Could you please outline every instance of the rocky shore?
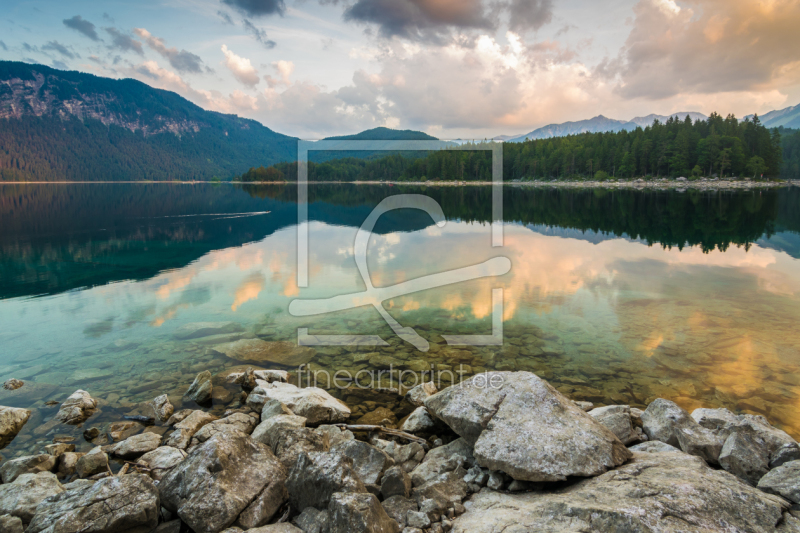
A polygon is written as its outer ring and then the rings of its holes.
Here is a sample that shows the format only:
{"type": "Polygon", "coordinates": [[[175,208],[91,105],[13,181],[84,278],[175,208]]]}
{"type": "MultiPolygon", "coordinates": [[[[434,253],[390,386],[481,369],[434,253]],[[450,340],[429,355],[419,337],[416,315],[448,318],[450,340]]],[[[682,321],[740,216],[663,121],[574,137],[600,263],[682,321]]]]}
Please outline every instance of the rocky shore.
{"type": "MultiPolygon", "coordinates": [[[[199,408],[175,410],[167,395],[158,396],[118,422],[102,427],[84,427],[99,405],[88,391],[78,390],[62,403],[52,420],[45,422],[52,439],[35,454],[14,457],[0,462],[0,531],[11,533],[224,532],[405,533],[545,531],[716,532],[800,532],[800,448],[793,438],[758,415],[736,414],[726,409],[696,409],[690,414],[668,399],[655,399],[643,410],[624,405],[597,406],[571,400],[531,372],[488,372],[439,391],[431,382],[418,385],[397,399],[409,414],[399,420],[393,412],[381,406],[351,422],[351,408],[321,388],[294,386],[287,371],[246,369],[226,375],[227,382],[241,388],[240,404],[218,417],[202,407],[215,392],[211,373],[201,371],[183,395],[199,408]],[[59,430],[65,427],[82,429],[82,441],[59,430]]],[[[0,406],[0,448],[7,446],[29,421],[30,410],[0,406]]]]}

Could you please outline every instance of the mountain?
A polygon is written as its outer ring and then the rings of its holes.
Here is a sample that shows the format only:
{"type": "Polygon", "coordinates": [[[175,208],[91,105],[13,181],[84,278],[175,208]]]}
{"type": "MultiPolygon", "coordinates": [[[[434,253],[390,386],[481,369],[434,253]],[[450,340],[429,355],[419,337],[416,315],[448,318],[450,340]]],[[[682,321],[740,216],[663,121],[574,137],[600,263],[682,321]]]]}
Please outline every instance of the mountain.
{"type": "Polygon", "coordinates": [[[698,119],[703,120],[708,119],[705,115],[695,112],[682,112],[666,116],[653,114],[643,117],[637,117],[628,122],[609,118],[602,115],[586,120],[548,125],[534,130],[527,134],[506,140],[506,142],[521,142],[527,139],[531,140],[565,136],[583,133],[613,132],[625,130],[632,131],[639,127],[651,126],[655,119],[664,122],[671,117],[676,117],[682,120],[688,115],[693,121],[698,119]]]}
{"type": "MultiPolygon", "coordinates": [[[[769,128],[781,127],[800,129],[800,104],[780,110],[774,110],[758,117],[762,124],[769,128]]],[[[749,115],[744,118],[753,120],[754,115],[749,115]]]]}
{"type": "Polygon", "coordinates": [[[46,66],[0,60],[0,180],[149,180],[230,178],[257,164],[268,165],[296,158],[296,139],[273,131],[256,121],[205,110],[174,93],[154,88],[133,79],[110,79],[79,72],[57,70],[46,66]]]}
{"type": "Polygon", "coordinates": [[[343,136],[334,136],[325,138],[324,140],[438,140],[438,139],[423,132],[411,130],[396,130],[384,127],[378,127],[373,129],[367,130],[356,134],[343,136]]]}

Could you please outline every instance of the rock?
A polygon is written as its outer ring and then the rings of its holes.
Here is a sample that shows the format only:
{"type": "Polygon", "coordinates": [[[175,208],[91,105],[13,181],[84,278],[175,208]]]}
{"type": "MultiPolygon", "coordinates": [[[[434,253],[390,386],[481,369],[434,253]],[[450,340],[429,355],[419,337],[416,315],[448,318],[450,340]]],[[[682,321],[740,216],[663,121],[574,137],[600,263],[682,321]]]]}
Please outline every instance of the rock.
{"type": "Polygon", "coordinates": [[[435,427],[435,423],[425,407],[418,407],[407,417],[400,430],[412,433],[417,433],[431,430],[435,427]]]}
{"type": "Polygon", "coordinates": [[[330,425],[320,425],[313,431],[327,439],[329,447],[332,447],[341,442],[349,440],[354,440],[355,438],[354,434],[348,430],[343,430],[336,426],[330,425]]]}
{"type": "Polygon", "coordinates": [[[258,416],[253,413],[234,413],[226,417],[209,423],[195,433],[191,441],[191,445],[195,445],[204,442],[216,434],[232,431],[236,431],[250,435],[258,423],[258,416]]]}
{"type": "Polygon", "coordinates": [[[800,460],[800,447],[796,444],[787,444],[773,451],[769,464],[770,469],[775,468],[791,461],[800,460]]]}
{"type": "Polygon", "coordinates": [[[271,399],[266,399],[261,408],[261,423],[275,416],[282,415],[295,415],[286,405],[277,400],[271,399]]]}
{"type": "Polygon", "coordinates": [[[786,463],[770,471],[758,481],[757,487],[766,492],[780,496],[796,504],[800,502],[800,460],[786,463]]]}
{"type": "Polygon", "coordinates": [[[283,414],[269,418],[259,424],[252,433],[253,439],[266,445],[271,446],[271,440],[273,436],[277,437],[281,432],[298,428],[305,427],[306,421],[304,417],[288,414],[283,414]]]}
{"type": "Polygon", "coordinates": [[[401,466],[392,466],[386,470],[381,479],[381,495],[385,500],[394,496],[401,496],[407,499],[411,493],[412,484],[410,476],[403,470],[401,466]]]}
{"type": "Polygon", "coordinates": [[[163,423],[170,419],[174,412],[174,407],[170,402],[167,395],[165,394],[155,398],[151,403],[157,421],[163,423]]]}
{"type": "Polygon", "coordinates": [[[129,475],[108,477],[93,484],[60,493],[45,500],[37,507],[34,517],[25,533],[52,533],[84,531],[94,533],[116,533],[150,531],[158,525],[159,497],[155,484],[149,477],[139,474],[127,474],[129,475]],[[90,529],[85,528],[91,523],[90,529]]]}
{"type": "Polygon", "coordinates": [[[68,381],[74,384],[78,384],[110,377],[114,375],[114,371],[109,368],[104,369],[94,368],[88,368],[86,369],[80,369],[76,370],[69,376],[68,381]]]}
{"type": "Polygon", "coordinates": [[[419,487],[415,487],[412,493],[412,497],[416,500],[421,510],[425,511],[430,513],[434,511],[440,513],[454,502],[460,503],[466,497],[469,492],[469,488],[463,479],[466,473],[462,467],[455,470],[441,474],[432,480],[419,487]]]}
{"type": "Polygon", "coordinates": [[[71,476],[76,472],[78,459],[79,460],[85,453],[66,452],[59,456],[57,461],[58,463],[57,472],[59,477],[65,478],[71,476]]]}
{"type": "Polygon", "coordinates": [[[424,401],[429,397],[437,393],[438,390],[433,382],[427,382],[418,385],[412,388],[406,393],[405,397],[413,406],[420,407],[424,405],[424,401]]]}
{"type": "Polygon", "coordinates": [[[723,440],[732,432],[737,430],[742,427],[748,428],[764,442],[769,452],[770,460],[771,464],[777,459],[778,455],[785,452],[787,448],[791,451],[797,444],[793,438],[783,431],[772,426],[765,417],[758,415],[743,414],[739,416],[739,420],[735,425],[731,424],[722,428],[719,433],[723,440]]]}
{"type": "Polygon", "coordinates": [[[680,449],[660,441],[650,441],[642,443],[630,447],[629,450],[633,451],[649,453],[661,453],[665,452],[670,453],[683,453],[680,449]]]}
{"type": "Polygon", "coordinates": [[[0,406],[0,449],[5,448],[16,436],[31,416],[31,410],[11,407],[0,406]]]}
{"type": "Polygon", "coordinates": [[[57,443],[53,444],[45,445],[44,450],[45,452],[57,458],[64,453],[69,452],[74,452],[75,448],[75,444],[61,443],[57,443]]]}
{"type": "Polygon", "coordinates": [[[233,322],[198,322],[186,324],[176,329],[173,333],[174,338],[180,340],[189,340],[213,335],[228,334],[243,332],[244,328],[240,324],[233,322]]]}
{"type": "Polygon", "coordinates": [[[163,507],[176,514],[197,533],[215,533],[235,523],[244,528],[256,527],[268,522],[286,500],[285,471],[278,460],[267,447],[254,441],[246,434],[233,431],[218,434],[196,447],[186,458],[163,477],[159,485],[163,507]]]}
{"type": "Polygon", "coordinates": [[[488,470],[482,469],[476,465],[469,469],[463,479],[474,492],[478,492],[480,488],[486,485],[489,480],[489,475],[488,470]]]}
{"type": "Polygon", "coordinates": [[[172,521],[161,523],[152,533],[181,533],[181,520],[170,520],[172,521]]]}
{"type": "Polygon", "coordinates": [[[298,346],[294,343],[289,341],[269,342],[258,339],[243,339],[235,341],[216,345],[211,349],[234,360],[256,363],[268,362],[290,367],[296,367],[308,363],[314,358],[316,351],[310,348],[298,346]]]}
{"type": "Polygon", "coordinates": [[[299,529],[305,533],[327,533],[330,521],[327,510],[319,510],[312,507],[308,507],[303,510],[301,514],[294,518],[293,522],[299,529]]]}
{"type": "Polygon", "coordinates": [[[529,372],[487,372],[448,388],[427,399],[424,404],[432,414],[443,421],[470,444],[474,444],[473,455],[480,465],[493,470],[501,470],[515,479],[531,481],[552,481],[563,480],[570,476],[595,476],[625,462],[632,455],[616,436],[542,379],[529,372]]]}
{"type": "Polygon", "coordinates": [[[467,505],[468,511],[453,522],[453,533],[493,533],[516,531],[546,531],[550,532],[595,531],[645,532],[716,531],[762,532],[773,531],[782,517],[782,506],[776,499],[738,480],[726,472],[713,470],[700,458],[681,453],[637,453],[631,462],[599,476],[584,480],[550,493],[519,493],[507,494],[485,491],[475,495],[467,505]]]}
{"type": "Polygon", "coordinates": [[[3,531],[5,533],[23,533],[24,531],[22,522],[20,518],[14,516],[8,515],[2,515],[0,518],[0,531],[3,531]]]}
{"type": "Polygon", "coordinates": [[[690,455],[697,455],[712,463],[718,464],[719,454],[722,448],[723,440],[713,433],[696,422],[688,413],[673,402],[659,398],[650,403],[642,416],[643,430],[650,440],[657,440],[679,448],[690,455]]]}
{"type": "Polygon", "coordinates": [[[217,417],[200,410],[195,410],[188,416],[175,424],[173,433],[169,437],[165,443],[168,446],[173,446],[177,448],[183,449],[187,448],[192,438],[201,428],[207,424],[217,420],[217,417]]]}
{"type": "Polygon", "coordinates": [[[691,412],[691,418],[695,420],[698,424],[709,430],[716,431],[728,424],[736,424],[739,420],[739,416],[724,408],[713,409],[707,408],[698,408],[691,412]]]}
{"type": "Polygon", "coordinates": [[[487,484],[486,486],[493,490],[501,490],[505,483],[505,480],[501,473],[497,472],[491,472],[488,477],[487,484]]]}
{"type": "Polygon", "coordinates": [[[372,425],[378,425],[390,428],[396,428],[398,423],[396,416],[391,410],[384,407],[380,407],[364,415],[357,420],[355,424],[372,425]]]}
{"type": "Polygon", "coordinates": [[[331,498],[328,508],[330,518],[329,533],[351,533],[355,532],[372,533],[399,533],[400,529],[398,523],[389,517],[375,496],[371,494],[361,493],[334,493],[331,498]]]}
{"type": "Polygon", "coordinates": [[[192,400],[199,404],[205,404],[211,401],[213,389],[212,382],[212,374],[207,369],[197,375],[194,381],[184,395],[184,399],[192,400]]]}
{"type": "Polygon", "coordinates": [[[596,408],[588,412],[590,415],[616,435],[621,442],[626,445],[639,440],[633,429],[630,413],[630,407],[626,405],[613,405],[609,406],[596,408]]]}
{"type": "Polygon", "coordinates": [[[373,445],[389,454],[397,465],[401,466],[405,472],[410,472],[416,468],[422,461],[425,456],[425,450],[419,443],[413,442],[406,445],[401,445],[395,442],[375,438],[370,441],[373,445]]]}
{"type": "Polygon", "coordinates": [[[314,387],[300,388],[290,384],[276,382],[272,383],[260,382],[258,387],[252,393],[264,395],[267,399],[274,399],[284,404],[296,415],[306,417],[308,425],[314,425],[322,423],[341,422],[346,421],[350,416],[350,409],[344,404],[322,389],[314,387]]]}
{"type": "Polygon", "coordinates": [[[13,378],[6,380],[3,384],[3,388],[6,390],[16,390],[22,387],[25,383],[21,380],[13,378]]]}
{"type": "Polygon", "coordinates": [[[145,426],[139,422],[135,421],[128,420],[124,421],[116,422],[110,424],[108,428],[108,435],[113,441],[118,442],[123,440],[144,430],[145,426]]]}
{"type": "Polygon", "coordinates": [[[340,454],[325,452],[312,452],[310,453],[301,453],[298,457],[296,462],[289,473],[286,483],[290,496],[290,504],[294,510],[301,511],[307,507],[314,507],[318,509],[327,508],[334,493],[348,492],[353,493],[367,493],[366,488],[353,469],[353,460],[340,454]]]}
{"type": "Polygon", "coordinates": [[[399,495],[396,495],[385,499],[382,503],[382,506],[389,517],[397,521],[400,526],[405,528],[408,512],[419,510],[417,503],[415,501],[399,495]]]}
{"type": "Polygon", "coordinates": [[[406,523],[409,527],[413,527],[421,529],[427,528],[431,525],[431,521],[427,514],[417,511],[409,511],[407,514],[406,523]]]}
{"type": "Polygon", "coordinates": [[[288,472],[292,469],[297,461],[299,456],[304,453],[319,452],[326,452],[330,449],[326,439],[326,435],[313,429],[304,427],[298,428],[287,427],[282,431],[278,431],[277,434],[270,436],[271,447],[273,452],[280,460],[288,472]]]}
{"type": "Polygon", "coordinates": [[[108,462],[108,455],[104,453],[101,447],[95,447],[89,452],[79,458],[76,463],[76,473],[81,478],[86,478],[99,473],[109,471],[108,462]]]}
{"type": "Polygon", "coordinates": [[[471,467],[475,461],[470,448],[465,439],[461,438],[432,450],[425,455],[423,461],[415,468],[411,472],[411,478],[413,486],[420,486],[434,479],[441,474],[453,471],[460,466],[467,465],[466,468],[471,467]]]}
{"type": "Polygon", "coordinates": [[[132,436],[112,446],[109,452],[115,455],[126,458],[132,458],[152,451],[158,448],[161,443],[161,437],[157,434],[147,432],[132,436]]]}
{"type": "Polygon", "coordinates": [[[180,463],[188,455],[185,451],[169,446],[161,446],[152,451],[145,454],[138,459],[137,463],[141,464],[151,469],[150,475],[154,480],[159,481],[174,467],[180,463]]]}
{"type": "Polygon", "coordinates": [[[278,523],[257,528],[249,529],[248,528],[247,533],[305,533],[300,529],[289,523],[278,523]]]}
{"type": "Polygon", "coordinates": [[[56,458],[49,454],[38,454],[40,455],[25,456],[12,459],[5,461],[0,468],[0,477],[3,483],[11,483],[19,476],[25,474],[35,474],[41,472],[50,472],[56,467],[56,458]]]}
{"type": "Polygon", "coordinates": [[[283,370],[269,369],[265,369],[263,370],[258,370],[254,371],[254,375],[256,379],[259,379],[270,383],[275,382],[288,382],[289,378],[288,372],[283,370]]]}
{"type": "Polygon", "coordinates": [[[90,442],[100,436],[101,432],[98,427],[93,427],[88,429],[83,432],[83,436],[85,440],[90,442]]]}
{"type": "Polygon", "coordinates": [[[92,415],[97,406],[97,401],[90,396],[89,393],[83,390],[78,390],[71,395],[67,399],[61,406],[55,418],[60,421],[72,425],[76,425],[82,423],[92,415]]]}
{"type": "Polygon", "coordinates": [[[169,426],[173,426],[181,422],[190,416],[190,415],[196,411],[192,409],[183,409],[176,412],[167,420],[166,425],[169,426]]]}
{"type": "Polygon", "coordinates": [[[756,485],[769,469],[769,451],[764,442],[755,431],[746,427],[742,427],[731,433],[725,441],[719,456],[719,464],[727,471],[752,485],[756,485]]]}
{"type": "Polygon", "coordinates": [[[588,412],[590,411],[594,408],[594,404],[592,402],[584,401],[575,401],[574,403],[581,409],[584,411],[588,412]]]}
{"type": "MultiPolygon", "coordinates": [[[[23,474],[19,476],[11,483],[0,485],[0,515],[11,515],[19,518],[26,524],[32,520],[37,506],[45,499],[65,491],[55,475],[49,472],[40,472],[36,474],[23,474]]],[[[1,527],[0,531],[4,531],[1,527]]]]}
{"type": "Polygon", "coordinates": [[[394,462],[388,454],[381,450],[364,442],[356,440],[347,440],[337,444],[330,449],[330,453],[336,453],[350,458],[353,462],[353,469],[361,480],[367,484],[376,484],[380,481],[381,477],[387,468],[394,465],[394,462]]]}

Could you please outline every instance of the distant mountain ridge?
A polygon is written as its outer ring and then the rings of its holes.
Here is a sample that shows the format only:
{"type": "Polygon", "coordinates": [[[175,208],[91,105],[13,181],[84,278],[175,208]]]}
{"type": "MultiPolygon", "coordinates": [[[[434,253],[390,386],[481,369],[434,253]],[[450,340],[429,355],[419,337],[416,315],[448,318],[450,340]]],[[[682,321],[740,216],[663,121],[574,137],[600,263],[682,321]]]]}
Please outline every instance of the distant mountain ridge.
{"type": "MultiPolygon", "coordinates": [[[[800,104],[794,106],[785,108],[780,110],[774,110],[759,116],[759,119],[762,124],[769,128],[783,127],[788,128],[800,129],[800,104]]],[[[748,115],[745,119],[753,119],[754,115],[748,115]]]]}
{"type": "Polygon", "coordinates": [[[396,130],[384,127],[379,127],[367,130],[358,133],[350,135],[326,137],[324,140],[438,140],[437,138],[421,131],[409,130],[396,130]]]}
{"type": "Polygon", "coordinates": [[[557,124],[552,124],[533,130],[527,134],[506,140],[506,142],[522,142],[528,139],[532,140],[541,139],[586,133],[613,132],[625,130],[632,131],[639,127],[651,126],[656,119],[663,123],[671,117],[676,117],[682,120],[688,115],[692,120],[705,120],[709,117],[697,112],[682,112],[669,115],[661,115],[651,114],[645,117],[636,117],[628,122],[609,118],[599,115],[591,119],[557,124]]]}

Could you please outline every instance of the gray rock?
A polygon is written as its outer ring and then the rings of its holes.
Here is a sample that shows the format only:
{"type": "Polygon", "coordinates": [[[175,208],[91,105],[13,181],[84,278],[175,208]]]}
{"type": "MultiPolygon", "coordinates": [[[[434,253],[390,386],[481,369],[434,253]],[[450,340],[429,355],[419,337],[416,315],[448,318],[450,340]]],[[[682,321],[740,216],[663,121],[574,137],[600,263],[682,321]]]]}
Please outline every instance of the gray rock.
{"type": "Polygon", "coordinates": [[[247,530],[247,533],[304,533],[303,531],[291,524],[287,523],[279,523],[260,527],[247,530]]]}
{"type": "Polygon", "coordinates": [[[63,453],[70,452],[74,452],[76,447],[75,444],[63,443],[57,443],[44,446],[44,451],[50,455],[59,458],[63,453]]]}
{"type": "Polygon", "coordinates": [[[130,474],[122,476],[113,476],[83,487],[65,491],[49,498],[40,503],[26,533],[60,533],[65,532],[114,533],[150,531],[158,525],[159,496],[154,482],[147,476],[139,474],[130,474]]]}
{"type": "Polygon", "coordinates": [[[342,441],[353,440],[356,438],[350,430],[343,430],[336,426],[330,425],[319,425],[314,431],[326,438],[330,447],[334,446],[342,441]]]}
{"type": "Polygon", "coordinates": [[[773,531],[782,517],[782,506],[775,498],[743,483],[728,473],[709,468],[702,459],[682,453],[636,453],[632,461],[604,474],[549,493],[519,493],[507,494],[485,491],[475,495],[467,505],[468,511],[453,522],[453,533],[495,533],[517,531],[573,532],[578,531],[671,533],[681,531],[715,531],[762,532],[773,531]]]}
{"type": "Polygon", "coordinates": [[[60,421],[72,425],[76,425],[82,423],[93,414],[97,406],[97,401],[90,396],[89,393],[83,390],[78,390],[69,396],[61,406],[55,418],[60,421]]]}
{"type": "MultiPolygon", "coordinates": [[[[19,518],[26,524],[32,520],[38,505],[45,499],[65,491],[55,475],[49,472],[41,472],[37,474],[22,474],[11,483],[0,485],[0,515],[11,515],[19,518]]],[[[1,527],[0,531],[4,531],[1,527]]]]}
{"type": "Polygon", "coordinates": [[[162,523],[151,533],[180,533],[181,529],[181,520],[171,520],[171,521],[162,523]]]}
{"type": "Polygon", "coordinates": [[[0,477],[3,483],[11,483],[21,475],[26,474],[35,474],[41,472],[49,472],[55,469],[57,458],[49,454],[38,454],[40,455],[25,456],[8,460],[0,466],[0,477]]]}
{"type": "Polygon", "coordinates": [[[289,376],[288,372],[283,370],[269,369],[262,370],[258,370],[254,371],[254,375],[256,379],[258,379],[269,382],[288,382],[289,376]]]}
{"type": "Polygon", "coordinates": [[[24,530],[22,520],[17,517],[9,515],[2,515],[0,518],[0,531],[7,533],[23,533],[24,530]]]}
{"type": "Polygon", "coordinates": [[[410,476],[405,472],[401,466],[392,466],[386,470],[381,480],[381,494],[384,500],[398,495],[408,499],[411,493],[412,484],[410,476]]]}
{"type": "Polygon", "coordinates": [[[173,334],[174,338],[181,340],[187,340],[205,337],[214,335],[238,333],[245,330],[241,325],[234,322],[197,322],[184,325],[177,329],[173,334]]]}
{"type": "Polygon", "coordinates": [[[770,469],[775,468],[791,461],[800,460],[800,447],[796,444],[787,444],[774,450],[771,456],[769,466],[770,469]]]}
{"type": "Polygon", "coordinates": [[[184,451],[170,446],[161,446],[152,451],[145,454],[138,459],[137,463],[142,465],[150,469],[150,475],[154,480],[159,481],[174,467],[184,460],[188,454],[184,451]]]}
{"type": "Polygon", "coordinates": [[[85,453],[65,452],[58,457],[57,462],[57,470],[58,476],[65,478],[71,476],[76,472],[78,459],[79,460],[85,453]]]}
{"type": "Polygon", "coordinates": [[[152,451],[158,448],[161,443],[161,438],[158,434],[146,432],[140,434],[134,435],[120,442],[113,445],[109,450],[111,454],[126,458],[132,458],[152,451]]]}
{"type": "Polygon", "coordinates": [[[590,476],[597,475],[626,461],[632,455],[616,436],[542,379],[529,372],[491,372],[478,375],[426,399],[425,404],[431,414],[442,420],[474,447],[473,454],[479,464],[492,470],[502,470],[515,479],[531,481],[552,481],[563,480],[570,476],[590,476]]]}
{"type": "Polygon", "coordinates": [[[486,486],[493,490],[501,490],[503,487],[506,481],[502,473],[496,472],[490,472],[487,482],[486,486]]]}
{"type": "Polygon", "coordinates": [[[424,484],[413,489],[412,496],[422,508],[423,500],[432,500],[437,503],[437,508],[441,511],[454,502],[460,503],[467,495],[469,491],[467,484],[463,481],[466,471],[462,468],[457,468],[456,470],[442,474],[424,484]]]}
{"type": "Polygon", "coordinates": [[[632,451],[650,453],[683,453],[680,449],[660,441],[655,440],[638,444],[628,448],[632,451]]]}
{"type": "Polygon", "coordinates": [[[711,409],[709,408],[698,408],[691,412],[691,418],[695,420],[698,424],[709,430],[716,431],[728,424],[736,424],[739,420],[739,416],[724,408],[711,409]]]}
{"type": "Polygon", "coordinates": [[[474,465],[475,459],[472,454],[472,450],[466,441],[462,438],[455,440],[448,444],[439,447],[432,450],[425,455],[423,461],[415,468],[411,472],[410,476],[414,486],[420,486],[438,477],[440,474],[453,471],[460,466],[468,468],[474,465]]]}
{"type": "Polygon", "coordinates": [[[196,410],[174,425],[175,430],[170,435],[164,444],[182,449],[186,449],[190,443],[193,436],[205,425],[217,420],[217,417],[200,410],[196,410]]]}
{"type": "Polygon", "coordinates": [[[31,416],[31,410],[11,407],[0,406],[0,449],[5,448],[16,436],[31,416]]]}
{"type": "Polygon", "coordinates": [[[193,446],[206,441],[210,438],[219,433],[223,433],[231,431],[236,431],[247,434],[252,434],[258,422],[258,416],[254,413],[234,413],[224,418],[213,421],[205,425],[194,434],[191,441],[191,445],[193,446]]]}
{"type": "Polygon", "coordinates": [[[275,416],[282,415],[295,415],[286,405],[277,400],[271,399],[266,399],[261,408],[261,423],[275,416]]]}
{"type": "Polygon", "coordinates": [[[256,527],[268,522],[286,500],[285,471],[268,447],[254,441],[246,434],[233,431],[218,434],[196,447],[187,457],[164,476],[159,485],[162,504],[169,511],[175,513],[197,533],[215,533],[235,523],[244,528],[256,527]]]}
{"type": "Polygon", "coordinates": [[[397,522],[389,517],[375,496],[367,493],[336,493],[331,496],[328,508],[330,519],[329,533],[352,533],[356,532],[371,533],[399,533],[400,528],[397,522]]]}
{"type": "Polygon", "coordinates": [[[329,448],[325,434],[314,429],[304,428],[289,428],[270,438],[273,453],[278,457],[288,472],[292,469],[297,461],[299,456],[304,453],[319,452],[327,452],[329,448]]]}
{"type": "Polygon", "coordinates": [[[86,478],[96,474],[109,471],[108,460],[108,456],[99,446],[94,448],[89,452],[79,458],[76,463],[76,473],[81,478],[86,478]]]}
{"type": "Polygon", "coordinates": [[[367,493],[366,488],[353,469],[353,461],[348,457],[339,454],[327,452],[313,452],[309,453],[301,453],[289,474],[286,483],[290,496],[290,504],[294,510],[301,511],[307,507],[314,507],[320,509],[327,508],[334,493],[350,492],[355,493],[367,493]]]}
{"type": "Polygon", "coordinates": [[[299,346],[294,342],[284,341],[270,342],[259,339],[242,339],[237,341],[214,345],[212,350],[235,360],[257,364],[268,362],[290,367],[296,367],[310,362],[316,354],[315,350],[309,347],[299,346]]]}
{"type": "Polygon", "coordinates": [[[719,463],[722,468],[752,485],[756,485],[769,469],[769,452],[763,440],[751,428],[741,427],[729,435],[725,442],[719,457],[719,463]]]}
{"type": "Polygon", "coordinates": [[[413,527],[421,529],[427,528],[431,525],[431,521],[427,514],[417,511],[408,511],[406,519],[406,523],[409,527],[413,527]]]}
{"type": "Polygon", "coordinates": [[[388,516],[398,522],[401,527],[405,527],[408,512],[413,511],[417,511],[420,509],[415,501],[399,495],[395,495],[384,500],[381,504],[388,516]]]}
{"type": "Polygon", "coordinates": [[[592,402],[584,401],[575,401],[574,403],[581,409],[587,412],[591,411],[594,407],[594,405],[592,402]]]}
{"type": "MultiPolygon", "coordinates": [[[[391,456],[396,465],[401,466],[405,472],[410,472],[416,468],[422,461],[426,454],[424,449],[418,442],[413,442],[406,445],[402,445],[396,442],[375,438],[370,441],[374,446],[384,451],[391,456]]],[[[469,450],[465,443],[464,447],[469,450]]],[[[470,457],[472,457],[470,449],[470,457]]]]}
{"type": "Polygon", "coordinates": [[[412,388],[406,393],[405,397],[413,406],[420,407],[424,405],[424,401],[429,397],[437,393],[438,389],[433,382],[427,382],[418,385],[412,388]]]}
{"type": "Polygon", "coordinates": [[[287,414],[280,414],[282,415],[273,416],[261,422],[252,433],[253,439],[266,445],[271,447],[271,441],[273,436],[277,438],[284,431],[305,427],[306,422],[306,418],[299,416],[287,414]]]}
{"type": "Polygon", "coordinates": [[[156,420],[162,423],[168,421],[174,412],[174,407],[170,402],[167,395],[165,394],[155,398],[151,403],[156,420]]]}
{"type": "Polygon", "coordinates": [[[626,445],[639,440],[633,429],[630,413],[630,407],[626,405],[613,405],[609,406],[596,408],[588,412],[590,415],[616,435],[619,440],[626,445]]]}
{"type": "Polygon", "coordinates": [[[213,377],[209,370],[205,370],[197,375],[194,381],[184,395],[184,400],[188,399],[194,401],[199,404],[205,404],[211,401],[213,389],[212,380],[213,377]]]}
{"type": "Polygon", "coordinates": [[[757,487],[762,490],[769,493],[778,495],[796,504],[800,502],[800,460],[786,463],[772,470],[762,477],[758,482],[757,487]]]}
{"type": "Polygon", "coordinates": [[[735,424],[730,424],[724,427],[719,431],[719,435],[724,439],[732,432],[741,427],[750,428],[759,438],[763,440],[769,452],[770,462],[775,460],[785,447],[792,447],[797,445],[796,441],[785,432],[772,426],[765,417],[758,415],[744,414],[739,416],[739,421],[735,424]]]}
{"type": "Polygon", "coordinates": [[[268,383],[259,380],[259,386],[254,389],[253,394],[262,395],[268,399],[275,399],[287,406],[296,415],[305,417],[309,425],[346,421],[350,416],[350,410],[345,404],[338,400],[322,389],[314,387],[299,388],[290,384],[278,382],[268,383]]]}
{"type": "Polygon", "coordinates": [[[293,519],[293,523],[301,530],[305,533],[327,533],[329,525],[329,515],[327,510],[319,510],[312,507],[307,507],[302,512],[302,513],[293,519]]]}
{"type": "Polygon", "coordinates": [[[345,440],[330,448],[330,452],[340,454],[353,460],[353,469],[361,480],[367,484],[377,484],[381,478],[386,469],[394,465],[394,462],[388,454],[381,450],[365,442],[354,440],[345,440]]]}
{"type": "Polygon", "coordinates": [[[435,422],[425,407],[419,407],[413,411],[404,422],[401,428],[402,431],[413,433],[428,431],[435,427],[435,422]]]}
{"type": "Polygon", "coordinates": [[[697,455],[712,463],[718,464],[719,456],[724,440],[711,431],[698,424],[688,413],[673,402],[659,398],[650,403],[642,416],[643,430],[650,440],[657,440],[679,448],[690,455],[697,455]]]}

